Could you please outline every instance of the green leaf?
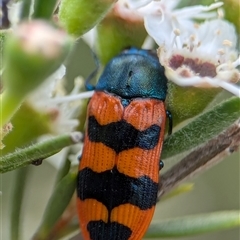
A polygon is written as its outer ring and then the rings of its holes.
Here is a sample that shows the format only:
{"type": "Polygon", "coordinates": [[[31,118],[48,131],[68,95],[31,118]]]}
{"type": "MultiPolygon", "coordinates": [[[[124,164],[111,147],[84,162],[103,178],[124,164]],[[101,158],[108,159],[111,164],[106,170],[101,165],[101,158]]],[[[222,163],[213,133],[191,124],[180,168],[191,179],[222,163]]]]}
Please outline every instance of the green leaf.
{"type": "Polygon", "coordinates": [[[33,18],[37,18],[48,19],[52,16],[54,9],[54,8],[56,4],[56,0],[35,0],[34,3],[34,9],[33,18]]]}
{"type": "Polygon", "coordinates": [[[224,211],[222,212],[218,212],[205,214],[201,214],[193,216],[189,216],[161,221],[157,222],[155,221],[151,224],[145,237],[148,238],[172,237],[177,237],[188,236],[216,231],[229,229],[234,228],[240,226],[240,211],[224,211]]]}
{"type": "Polygon", "coordinates": [[[178,195],[188,192],[192,191],[194,187],[194,184],[192,183],[184,183],[178,186],[162,197],[161,198],[161,202],[165,200],[167,200],[178,195]]]}
{"type": "Polygon", "coordinates": [[[12,190],[12,195],[10,200],[11,204],[11,215],[10,220],[11,222],[9,232],[10,230],[11,239],[13,240],[17,240],[21,238],[20,235],[21,214],[23,199],[27,181],[26,181],[29,174],[29,168],[21,168],[23,169],[19,169],[15,172],[14,181],[14,182],[12,190]]]}
{"type": "Polygon", "coordinates": [[[42,160],[54,154],[59,151],[63,148],[70,145],[77,143],[81,140],[81,134],[78,132],[73,132],[75,133],[70,133],[58,136],[39,143],[33,145],[29,147],[22,149],[18,149],[16,152],[8,154],[0,158],[0,173],[4,173],[30,164],[34,161],[38,160],[42,160]]]}
{"type": "Polygon", "coordinates": [[[48,235],[50,231],[62,214],[66,208],[71,199],[76,187],[76,183],[77,171],[73,171],[75,172],[69,172],[56,186],[49,200],[43,216],[42,222],[37,232],[32,239],[37,240],[45,240],[48,235]]]}
{"type": "Polygon", "coordinates": [[[240,98],[236,97],[233,97],[217,105],[212,109],[204,113],[195,119],[190,123],[173,134],[167,138],[165,142],[163,147],[162,158],[168,158],[188,150],[192,149],[197,146],[207,141],[223,131],[240,117],[240,98]]]}
{"type": "Polygon", "coordinates": [[[174,119],[173,124],[175,126],[180,123],[187,119],[194,117],[203,112],[203,111],[222,89],[220,88],[200,88],[191,86],[189,87],[182,87],[175,84],[169,81],[168,86],[168,92],[166,102],[168,111],[169,109],[174,119]]]}
{"type": "Polygon", "coordinates": [[[239,35],[240,33],[240,27],[239,14],[240,2],[237,0],[223,0],[224,4],[224,11],[226,20],[227,20],[235,24],[236,30],[238,33],[239,35]]]}
{"type": "MultiPolygon", "coordinates": [[[[1,57],[0,66],[0,70],[2,70],[3,66],[3,52],[4,46],[6,42],[7,35],[7,31],[3,31],[3,29],[0,33],[0,51],[1,57]]],[[[1,89],[1,78],[0,80],[0,91],[1,89]]]]}
{"type": "Polygon", "coordinates": [[[67,158],[66,158],[60,167],[60,169],[58,171],[55,182],[57,185],[59,181],[67,175],[70,169],[71,165],[71,161],[67,158]]]}
{"type": "Polygon", "coordinates": [[[23,19],[28,19],[30,15],[32,3],[32,0],[23,0],[22,3],[22,5],[20,17],[21,21],[23,19]]]}

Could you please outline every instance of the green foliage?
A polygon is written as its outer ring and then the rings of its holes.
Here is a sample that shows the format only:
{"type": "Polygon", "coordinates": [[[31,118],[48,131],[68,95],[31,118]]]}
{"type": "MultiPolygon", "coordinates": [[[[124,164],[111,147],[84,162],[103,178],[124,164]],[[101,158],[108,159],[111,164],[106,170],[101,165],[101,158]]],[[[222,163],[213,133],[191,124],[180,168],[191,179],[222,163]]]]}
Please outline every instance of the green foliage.
{"type": "Polygon", "coordinates": [[[222,89],[216,88],[211,88],[185,87],[181,87],[171,82],[169,82],[168,87],[168,93],[166,101],[168,110],[170,110],[174,119],[174,123],[173,121],[174,126],[175,126],[187,119],[191,118],[203,112],[203,111],[216,96],[221,90],[222,89]]]}
{"type": "Polygon", "coordinates": [[[76,168],[74,171],[70,171],[67,175],[60,180],[56,186],[50,198],[46,207],[42,221],[39,228],[33,238],[35,240],[45,240],[47,237],[50,231],[62,214],[64,210],[65,210],[71,199],[76,187],[76,181],[77,173],[76,168]]]}
{"type": "MultiPolygon", "coordinates": [[[[0,32],[0,53],[2,57],[3,55],[3,51],[6,40],[6,38],[7,32],[0,32]]],[[[3,59],[1,59],[0,62],[0,71],[2,69],[3,65],[3,59]]]]}
{"type": "Polygon", "coordinates": [[[180,237],[201,234],[225,229],[229,229],[235,227],[239,227],[240,225],[239,211],[228,211],[224,212],[217,212],[209,214],[201,214],[193,216],[187,216],[180,218],[173,219],[162,221],[152,223],[146,235],[146,237],[151,239],[154,238],[180,237]]]}
{"type": "Polygon", "coordinates": [[[53,155],[58,152],[65,147],[77,143],[81,140],[81,135],[77,132],[73,133],[72,133],[60,135],[41,142],[28,147],[8,154],[0,158],[0,173],[4,173],[13,170],[30,164],[34,162],[39,160],[41,161],[48,157],[53,155]]]}
{"type": "Polygon", "coordinates": [[[21,213],[23,202],[23,198],[26,188],[27,179],[29,171],[29,167],[24,167],[26,168],[17,169],[14,178],[14,182],[12,194],[11,199],[11,206],[12,206],[11,210],[11,214],[10,221],[11,219],[10,226],[11,226],[10,230],[11,238],[12,240],[16,240],[20,239],[20,235],[21,231],[20,226],[21,228],[21,213]]]}
{"type": "Polygon", "coordinates": [[[223,0],[225,9],[225,18],[229,21],[233,23],[236,27],[237,33],[238,31],[238,36],[240,33],[240,20],[239,16],[240,2],[237,0],[223,0]]]}
{"type": "Polygon", "coordinates": [[[234,122],[239,119],[240,115],[240,99],[237,97],[233,97],[217,105],[207,112],[202,114],[196,118],[191,122],[167,138],[164,144],[162,155],[163,158],[167,158],[191,149],[207,141],[223,131],[225,129],[234,122]]]}
{"type": "Polygon", "coordinates": [[[57,0],[35,0],[34,3],[34,9],[33,16],[31,17],[35,18],[50,19],[53,13],[54,7],[56,6],[57,0]]]}

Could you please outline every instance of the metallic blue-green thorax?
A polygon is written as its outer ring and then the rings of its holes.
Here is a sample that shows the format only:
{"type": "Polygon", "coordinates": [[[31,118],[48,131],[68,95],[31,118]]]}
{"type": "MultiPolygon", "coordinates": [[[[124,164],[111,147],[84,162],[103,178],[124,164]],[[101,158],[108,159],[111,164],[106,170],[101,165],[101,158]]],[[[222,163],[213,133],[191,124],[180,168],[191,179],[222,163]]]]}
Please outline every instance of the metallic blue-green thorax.
{"type": "Polygon", "coordinates": [[[151,51],[140,49],[133,48],[123,51],[122,53],[112,59],[106,66],[96,86],[95,90],[99,90],[106,91],[118,95],[123,98],[128,99],[140,97],[141,98],[155,98],[164,101],[166,97],[167,91],[167,79],[164,72],[165,72],[164,68],[159,62],[157,55],[151,51]]]}

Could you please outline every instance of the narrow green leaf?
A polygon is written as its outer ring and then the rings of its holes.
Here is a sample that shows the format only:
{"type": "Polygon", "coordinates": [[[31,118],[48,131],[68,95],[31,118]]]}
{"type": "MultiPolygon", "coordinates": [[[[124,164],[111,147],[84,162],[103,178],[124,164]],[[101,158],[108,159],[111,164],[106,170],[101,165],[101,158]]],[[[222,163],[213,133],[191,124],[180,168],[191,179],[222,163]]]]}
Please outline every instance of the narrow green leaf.
{"type": "Polygon", "coordinates": [[[181,194],[184,193],[188,192],[192,190],[193,190],[194,184],[192,183],[184,183],[178,186],[168,193],[162,197],[161,198],[161,202],[165,200],[167,200],[171,198],[181,194]]]}
{"type": "Polygon", "coordinates": [[[35,0],[34,3],[34,9],[33,18],[37,18],[48,19],[52,16],[54,9],[54,8],[56,5],[56,0],[35,0]]]}
{"type": "Polygon", "coordinates": [[[167,158],[191,149],[207,141],[223,131],[225,129],[239,118],[240,118],[240,98],[236,97],[233,97],[217,105],[209,111],[204,113],[198,117],[186,126],[181,129],[168,137],[164,143],[162,158],[167,158]]]}
{"type": "Polygon", "coordinates": [[[15,175],[13,187],[12,191],[12,195],[10,200],[11,202],[10,207],[11,205],[11,212],[10,223],[11,221],[9,232],[10,230],[10,235],[12,240],[17,240],[21,238],[20,232],[21,216],[22,203],[23,201],[24,192],[26,184],[26,180],[28,176],[29,170],[29,168],[24,168],[16,170],[15,175]]]}
{"type": "Polygon", "coordinates": [[[50,156],[59,151],[63,148],[70,145],[77,143],[81,140],[81,134],[78,132],[73,132],[75,133],[70,133],[58,136],[39,143],[38,143],[27,148],[22,149],[18,149],[16,152],[8,154],[0,158],[0,173],[4,173],[30,164],[34,161],[38,160],[42,160],[50,156]]]}
{"type": "Polygon", "coordinates": [[[226,211],[222,212],[217,212],[213,213],[203,214],[192,216],[188,216],[180,218],[171,219],[163,221],[155,222],[151,224],[145,237],[148,238],[172,237],[178,237],[187,236],[206,233],[216,231],[224,230],[234,228],[240,226],[240,211],[226,211]]]}
{"type": "Polygon", "coordinates": [[[76,183],[77,171],[73,172],[70,172],[57,184],[55,189],[54,190],[52,195],[49,200],[42,219],[42,222],[37,232],[32,239],[37,240],[42,240],[46,239],[50,231],[62,214],[66,208],[71,199],[76,187],[76,183]]]}
{"type": "Polygon", "coordinates": [[[62,164],[59,170],[58,171],[56,179],[55,184],[58,184],[59,181],[68,174],[69,171],[71,166],[71,162],[67,157],[62,164]]]}
{"type": "Polygon", "coordinates": [[[32,4],[32,0],[23,0],[22,5],[22,7],[20,17],[21,21],[23,19],[28,19],[30,15],[30,12],[32,4]]]}
{"type": "MultiPolygon", "coordinates": [[[[4,47],[7,39],[7,31],[5,31],[1,30],[0,35],[0,56],[2,56],[2,58],[0,62],[0,74],[4,65],[3,52],[4,47]]],[[[2,86],[1,85],[0,83],[0,90],[2,86]]]]}

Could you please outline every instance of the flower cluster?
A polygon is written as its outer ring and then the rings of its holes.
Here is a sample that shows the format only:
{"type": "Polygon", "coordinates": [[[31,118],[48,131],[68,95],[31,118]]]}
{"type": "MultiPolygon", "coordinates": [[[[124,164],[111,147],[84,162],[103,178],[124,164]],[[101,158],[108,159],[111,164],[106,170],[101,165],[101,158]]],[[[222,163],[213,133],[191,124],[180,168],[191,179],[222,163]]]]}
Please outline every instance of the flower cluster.
{"type": "Polygon", "coordinates": [[[159,47],[158,51],[160,63],[165,67],[168,79],[182,86],[211,87],[221,87],[237,96],[240,96],[240,89],[236,84],[240,79],[240,74],[236,67],[240,64],[240,59],[236,51],[237,38],[234,26],[230,23],[222,19],[222,12],[220,8],[223,4],[222,2],[217,2],[207,6],[198,5],[177,9],[180,0],[166,0],[156,1],[144,0],[138,1],[128,0],[118,1],[115,7],[116,11],[124,17],[138,18],[142,17],[147,31],[151,38],[157,43],[159,47]]]}
{"type": "Polygon", "coordinates": [[[81,89],[84,81],[80,78],[76,78],[74,84],[74,88],[67,96],[64,87],[64,77],[66,70],[65,66],[63,64],[58,70],[47,79],[45,81],[42,85],[28,97],[28,101],[33,103],[34,106],[41,111],[46,111],[47,109],[48,114],[52,116],[53,123],[53,131],[60,133],[71,131],[76,128],[79,124],[79,120],[77,118],[82,105],[78,100],[92,97],[93,91],[82,93],[78,93],[81,92],[81,89]]]}

